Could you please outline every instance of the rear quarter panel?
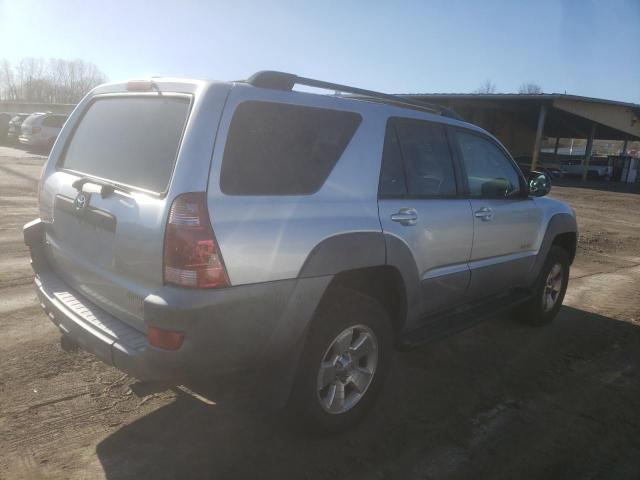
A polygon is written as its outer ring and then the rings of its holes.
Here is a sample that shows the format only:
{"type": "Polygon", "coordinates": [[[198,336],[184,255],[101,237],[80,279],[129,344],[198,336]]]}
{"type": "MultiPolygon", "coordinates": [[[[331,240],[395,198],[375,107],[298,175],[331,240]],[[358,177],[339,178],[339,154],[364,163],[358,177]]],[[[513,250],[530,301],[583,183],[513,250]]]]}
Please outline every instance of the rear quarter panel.
{"type": "MultiPolygon", "coordinates": [[[[307,258],[316,246],[324,240],[337,235],[352,233],[373,233],[382,237],[377,205],[377,193],[381,154],[386,118],[378,113],[375,105],[364,102],[346,101],[334,97],[270,90],[238,84],[233,89],[228,99],[222,118],[212,161],[208,192],[209,210],[213,226],[232,285],[264,282],[297,277],[307,258]],[[351,111],[362,114],[362,122],[324,184],[318,192],[308,195],[266,196],[245,196],[225,195],[220,188],[220,174],[226,140],[231,120],[237,106],[246,100],[259,100],[351,111]]],[[[372,253],[372,263],[384,264],[384,242],[380,241],[372,253]]]]}

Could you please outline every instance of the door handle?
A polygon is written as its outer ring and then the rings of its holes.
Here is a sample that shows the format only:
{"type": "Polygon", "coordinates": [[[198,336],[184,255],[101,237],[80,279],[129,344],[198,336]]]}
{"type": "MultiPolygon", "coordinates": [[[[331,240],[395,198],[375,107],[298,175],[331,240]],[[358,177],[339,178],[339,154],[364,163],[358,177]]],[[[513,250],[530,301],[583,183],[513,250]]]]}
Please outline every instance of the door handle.
{"type": "Polygon", "coordinates": [[[492,209],[488,207],[483,207],[478,210],[474,212],[474,216],[477,218],[481,219],[483,221],[489,221],[491,220],[493,216],[492,209]]]}
{"type": "Polygon", "coordinates": [[[416,224],[418,219],[418,215],[416,210],[412,208],[402,208],[396,213],[391,215],[391,220],[405,226],[410,226],[416,224]]]}

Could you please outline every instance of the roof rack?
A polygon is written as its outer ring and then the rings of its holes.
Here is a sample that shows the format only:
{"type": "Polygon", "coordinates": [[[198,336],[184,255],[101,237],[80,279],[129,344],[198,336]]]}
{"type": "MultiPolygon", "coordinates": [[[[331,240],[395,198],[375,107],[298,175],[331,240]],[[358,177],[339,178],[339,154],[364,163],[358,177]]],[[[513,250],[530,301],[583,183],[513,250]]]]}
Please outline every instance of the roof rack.
{"type": "Polygon", "coordinates": [[[383,93],[309,78],[301,77],[294,74],[282,72],[265,70],[257,72],[246,80],[247,83],[256,87],[287,91],[292,90],[295,85],[302,85],[339,92],[349,93],[367,99],[382,101],[404,107],[438,114],[459,120],[463,120],[457,113],[450,109],[440,105],[423,102],[402,96],[383,93]]]}

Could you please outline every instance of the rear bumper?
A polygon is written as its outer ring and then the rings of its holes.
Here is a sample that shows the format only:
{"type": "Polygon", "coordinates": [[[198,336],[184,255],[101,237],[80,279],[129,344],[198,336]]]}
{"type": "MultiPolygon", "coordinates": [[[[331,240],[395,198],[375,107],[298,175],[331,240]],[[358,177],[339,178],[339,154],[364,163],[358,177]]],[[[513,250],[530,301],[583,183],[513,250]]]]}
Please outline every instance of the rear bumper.
{"type": "Polygon", "coordinates": [[[39,270],[35,276],[36,290],[41,306],[60,331],[86,351],[95,355],[105,363],[112,365],[129,374],[142,380],[160,380],[180,377],[180,355],[170,355],[175,352],[162,352],[150,346],[145,335],[84,300],[74,291],[61,281],[52,270],[39,270]]]}
{"type": "MultiPolygon", "coordinates": [[[[180,380],[246,370],[262,370],[266,367],[282,365],[296,365],[308,323],[331,277],[296,279],[207,291],[164,287],[144,299],[144,322],[146,327],[153,325],[164,329],[185,332],[183,346],[177,351],[159,350],[148,343],[146,333],[132,327],[89,301],[79,292],[69,287],[51,267],[47,259],[44,241],[45,224],[38,219],[24,226],[25,243],[30,247],[37,294],[43,308],[61,332],[87,351],[94,354],[103,361],[141,380],[180,380]]],[[[280,372],[285,378],[293,377],[293,372],[280,372]]]]}

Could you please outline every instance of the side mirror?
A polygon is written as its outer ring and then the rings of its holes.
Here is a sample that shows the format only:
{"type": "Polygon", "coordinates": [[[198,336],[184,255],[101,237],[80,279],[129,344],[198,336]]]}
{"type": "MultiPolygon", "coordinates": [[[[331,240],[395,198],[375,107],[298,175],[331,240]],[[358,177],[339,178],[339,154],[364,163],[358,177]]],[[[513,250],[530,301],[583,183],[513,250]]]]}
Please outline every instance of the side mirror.
{"type": "Polygon", "coordinates": [[[536,197],[541,197],[546,195],[550,192],[551,188],[551,180],[548,175],[542,172],[536,171],[532,171],[528,173],[528,179],[529,195],[536,197]]]}

